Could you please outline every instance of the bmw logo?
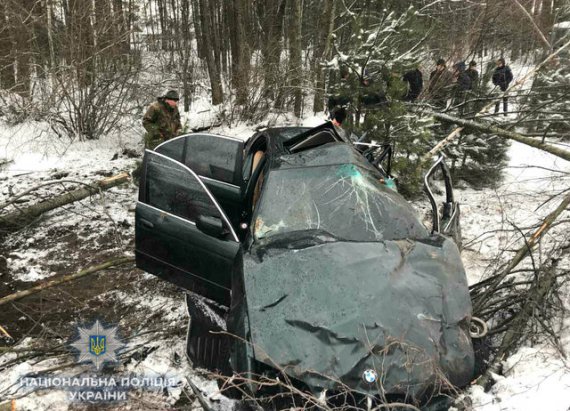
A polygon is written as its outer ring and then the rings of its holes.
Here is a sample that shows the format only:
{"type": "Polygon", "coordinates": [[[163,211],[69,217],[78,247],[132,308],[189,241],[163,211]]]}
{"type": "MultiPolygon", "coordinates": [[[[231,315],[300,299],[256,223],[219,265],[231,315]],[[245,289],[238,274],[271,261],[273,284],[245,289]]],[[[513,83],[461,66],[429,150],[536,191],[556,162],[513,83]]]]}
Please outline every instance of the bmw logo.
{"type": "Polygon", "coordinates": [[[376,382],[378,378],[378,375],[376,371],[372,369],[368,369],[363,372],[362,377],[365,382],[369,384],[372,384],[376,382]]]}

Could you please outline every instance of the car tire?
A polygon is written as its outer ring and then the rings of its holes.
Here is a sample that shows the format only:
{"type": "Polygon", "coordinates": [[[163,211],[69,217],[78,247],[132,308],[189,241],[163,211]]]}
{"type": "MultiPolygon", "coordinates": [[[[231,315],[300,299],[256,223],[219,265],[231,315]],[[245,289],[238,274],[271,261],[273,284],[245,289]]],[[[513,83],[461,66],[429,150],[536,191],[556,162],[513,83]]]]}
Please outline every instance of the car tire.
{"type": "MultiPolygon", "coordinates": [[[[189,322],[187,332],[186,350],[187,356],[194,366],[206,369],[210,371],[220,373],[227,376],[230,371],[229,362],[229,350],[228,337],[223,334],[225,328],[208,315],[205,311],[203,306],[208,304],[195,294],[186,293],[186,301],[189,317],[189,322]]],[[[218,307],[212,307],[208,305],[208,309],[217,314],[218,318],[224,318],[224,313],[220,313],[218,307]]]]}
{"type": "Polygon", "coordinates": [[[490,360],[493,350],[492,341],[489,336],[486,336],[482,338],[472,338],[474,353],[474,377],[472,378],[477,378],[484,374],[488,369],[490,364],[490,360]]]}

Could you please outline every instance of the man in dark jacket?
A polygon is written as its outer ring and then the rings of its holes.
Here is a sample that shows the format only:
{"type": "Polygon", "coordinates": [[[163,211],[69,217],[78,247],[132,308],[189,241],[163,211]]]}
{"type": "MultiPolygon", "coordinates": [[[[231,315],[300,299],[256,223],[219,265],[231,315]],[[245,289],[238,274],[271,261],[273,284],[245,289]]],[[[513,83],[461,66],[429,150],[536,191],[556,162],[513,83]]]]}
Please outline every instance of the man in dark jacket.
{"type": "Polygon", "coordinates": [[[402,80],[408,83],[408,89],[406,94],[404,97],[404,101],[415,101],[421,93],[423,89],[423,77],[421,72],[417,66],[414,70],[409,71],[405,73],[402,80]]]}
{"type": "Polygon", "coordinates": [[[435,105],[440,108],[445,108],[448,95],[448,91],[452,81],[452,75],[446,68],[446,64],[445,60],[440,58],[437,61],[435,70],[430,74],[430,78],[428,86],[428,92],[435,105]]]}
{"type": "Polygon", "coordinates": [[[179,99],[178,93],[174,90],[170,90],[162,96],[158,97],[157,101],[151,104],[147,110],[143,118],[143,125],[147,132],[144,139],[145,143],[145,148],[154,150],[154,148],[163,142],[172,138],[178,135],[181,129],[180,115],[177,107],[177,103],[179,99]]]}
{"type": "Polygon", "coordinates": [[[454,68],[453,75],[453,79],[454,87],[456,91],[464,92],[471,89],[472,83],[470,76],[467,74],[465,62],[462,61],[457,63],[452,67],[454,68]]]}
{"type": "Polygon", "coordinates": [[[471,81],[471,90],[475,90],[474,91],[478,90],[479,82],[479,73],[477,69],[476,68],[477,64],[475,61],[471,61],[467,70],[466,69],[466,74],[470,77],[471,81]]]}
{"type": "Polygon", "coordinates": [[[464,114],[466,97],[467,93],[472,87],[471,79],[466,72],[466,67],[465,62],[462,61],[457,63],[453,67],[454,71],[453,72],[453,104],[458,106],[458,110],[460,115],[464,114]]]}
{"type": "Polygon", "coordinates": [[[349,69],[346,67],[341,67],[340,72],[340,78],[339,82],[332,87],[329,95],[327,105],[330,114],[336,107],[345,107],[352,102],[352,95],[354,92],[354,85],[350,73],[349,69]]]}
{"type": "MultiPolygon", "coordinates": [[[[506,66],[504,58],[499,58],[496,62],[496,67],[493,73],[492,77],[492,81],[494,85],[499,87],[502,92],[505,92],[513,79],[513,76],[510,68],[506,66]]],[[[507,96],[503,96],[503,113],[506,117],[508,109],[508,101],[507,96]]],[[[495,106],[495,114],[499,111],[500,102],[497,102],[495,106]]]]}

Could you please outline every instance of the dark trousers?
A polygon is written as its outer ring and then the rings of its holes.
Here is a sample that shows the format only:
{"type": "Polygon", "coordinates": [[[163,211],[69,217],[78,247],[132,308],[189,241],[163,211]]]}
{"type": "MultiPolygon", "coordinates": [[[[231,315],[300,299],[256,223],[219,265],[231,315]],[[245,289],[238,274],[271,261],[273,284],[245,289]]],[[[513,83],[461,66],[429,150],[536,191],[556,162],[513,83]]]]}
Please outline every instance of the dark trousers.
{"type": "MultiPolygon", "coordinates": [[[[503,113],[506,117],[508,110],[508,97],[504,97],[502,98],[503,104],[503,113]]],[[[495,109],[494,113],[498,113],[500,105],[500,101],[497,101],[495,105],[495,109]]]]}

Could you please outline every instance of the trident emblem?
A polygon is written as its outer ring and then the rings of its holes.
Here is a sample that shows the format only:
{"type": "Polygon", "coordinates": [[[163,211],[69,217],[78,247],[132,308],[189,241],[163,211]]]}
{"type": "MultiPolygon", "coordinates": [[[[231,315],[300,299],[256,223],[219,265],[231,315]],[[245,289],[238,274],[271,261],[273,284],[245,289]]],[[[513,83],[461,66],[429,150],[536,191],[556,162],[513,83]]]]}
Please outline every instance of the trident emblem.
{"type": "Polygon", "coordinates": [[[104,335],[90,335],[89,338],[89,352],[95,356],[99,356],[106,353],[106,336],[104,335]]]}

